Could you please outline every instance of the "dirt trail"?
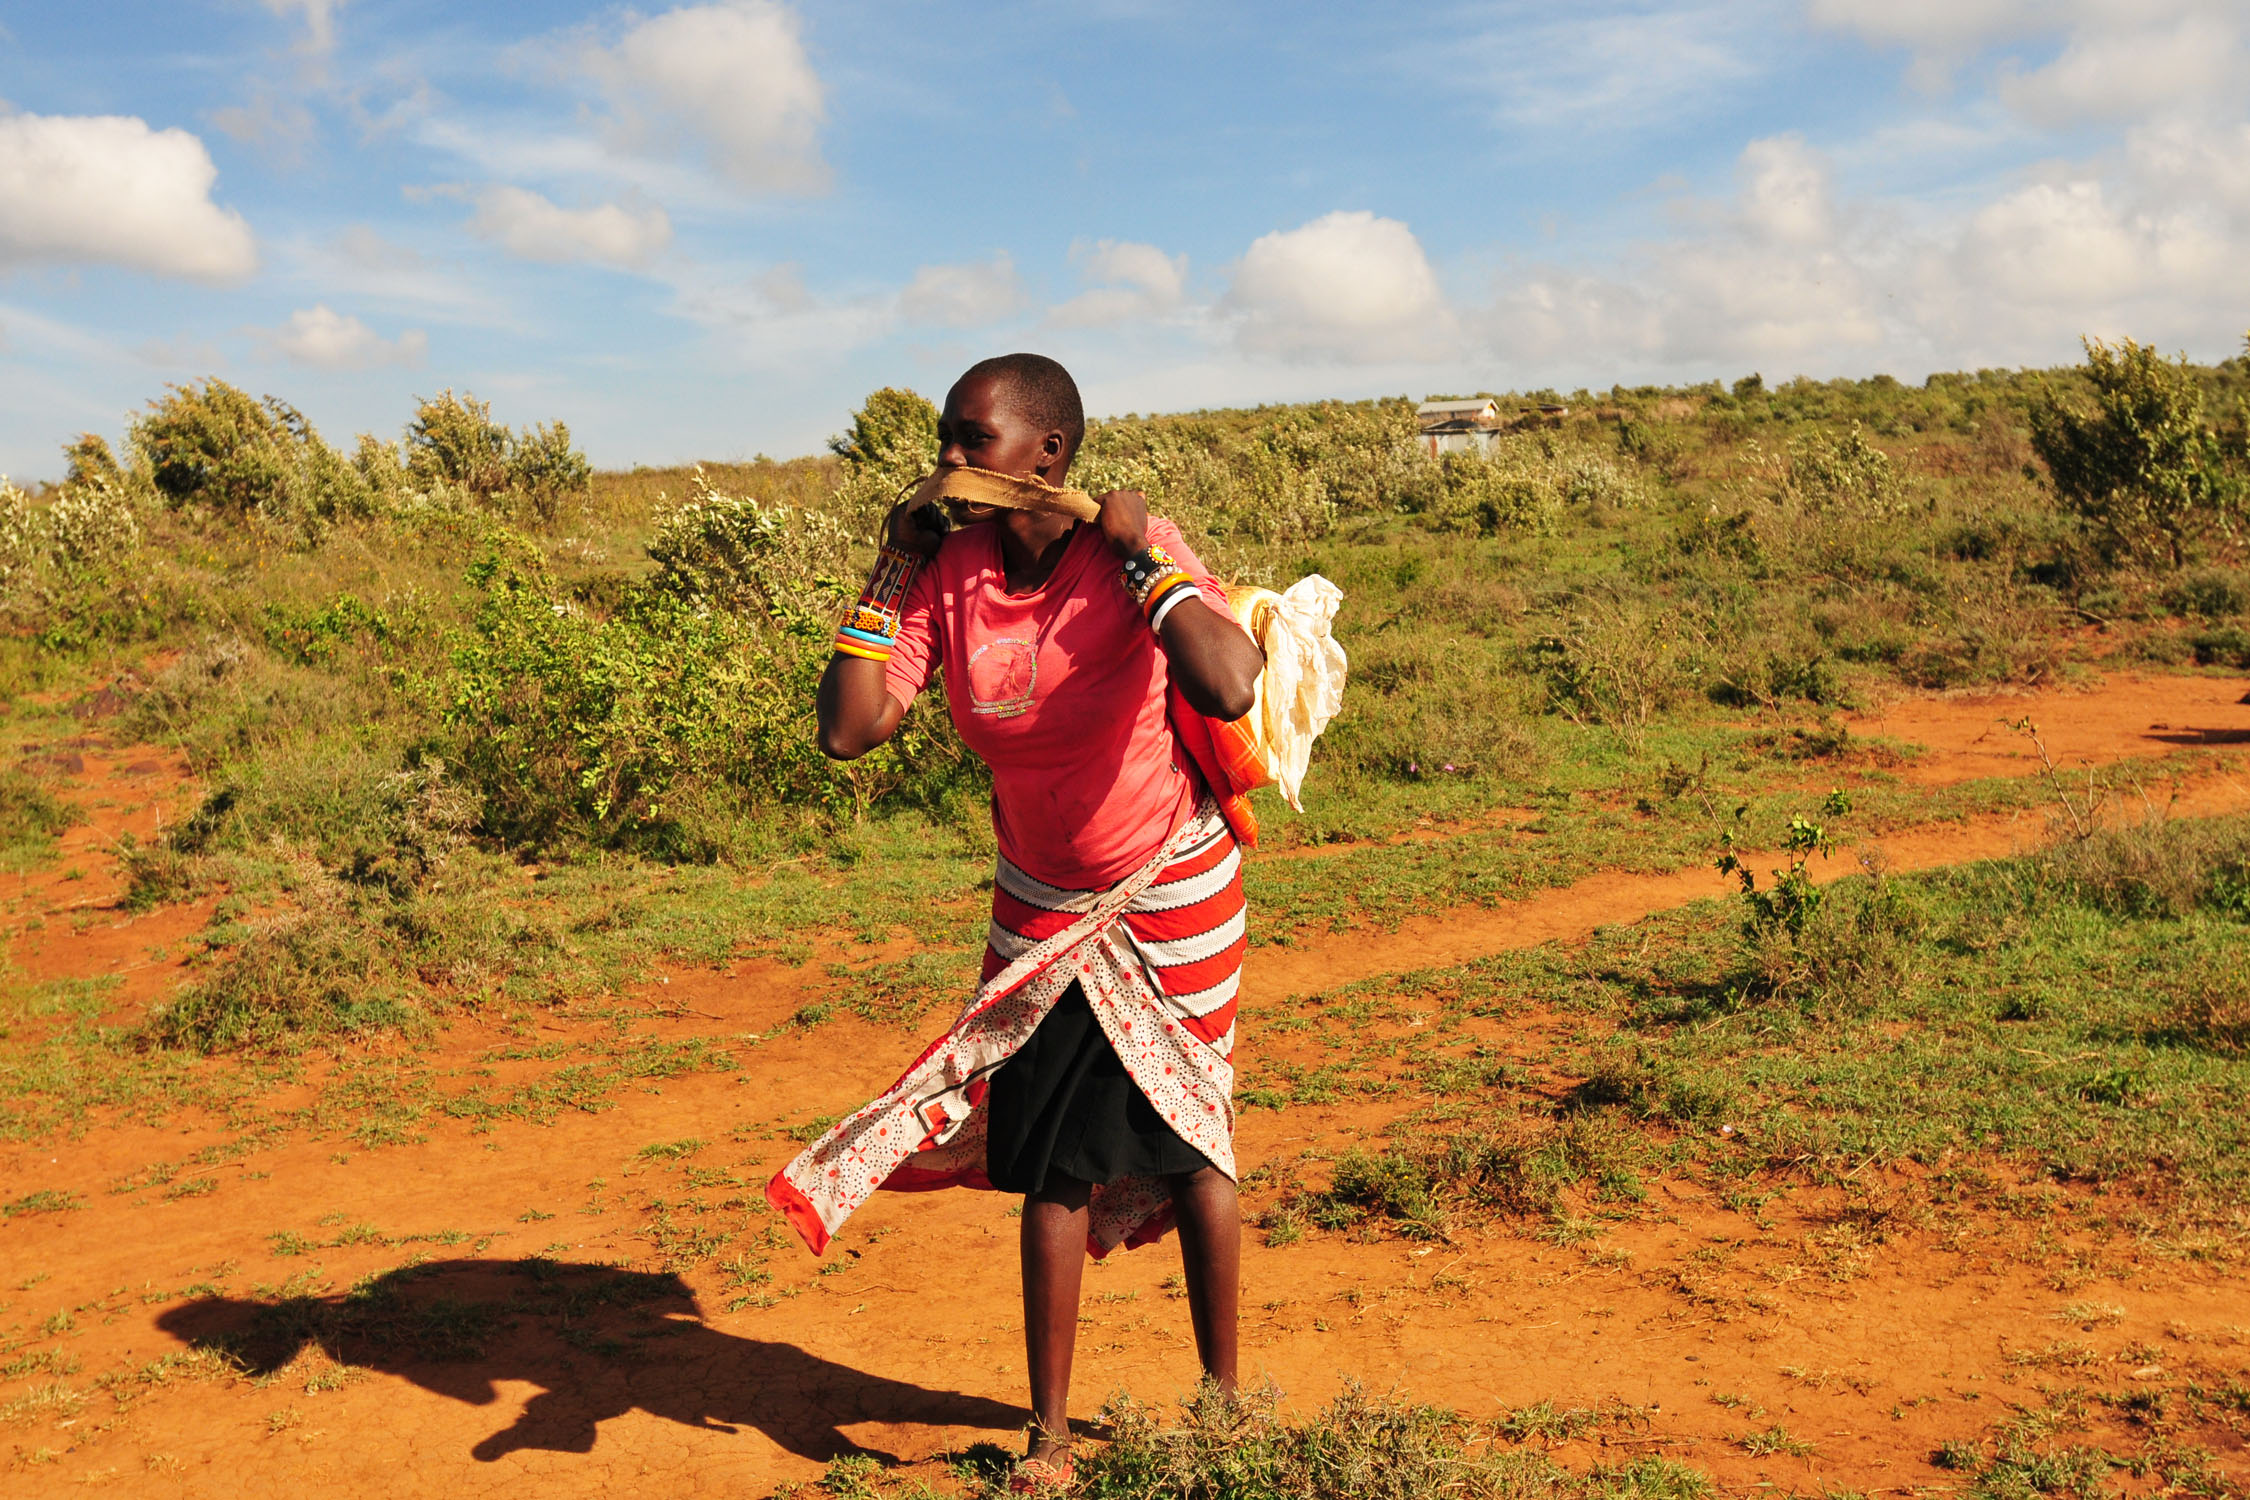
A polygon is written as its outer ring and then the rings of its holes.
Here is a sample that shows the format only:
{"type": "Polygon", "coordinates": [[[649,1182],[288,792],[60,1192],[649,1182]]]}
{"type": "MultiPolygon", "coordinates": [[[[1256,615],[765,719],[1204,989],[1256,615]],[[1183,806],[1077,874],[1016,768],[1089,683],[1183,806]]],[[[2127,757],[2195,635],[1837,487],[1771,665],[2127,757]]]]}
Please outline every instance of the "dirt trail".
{"type": "MultiPolygon", "coordinates": [[[[0,1150],[0,1201],[68,1187],[83,1205],[0,1224],[0,1359],[51,1350],[63,1364],[1,1383],[0,1493],[48,1494],[81,1481],[161,1495],[765,1494],[858,1447],[942,1481],[941,1455],[980,1441],[1008,1443],[1024,1416],[1013,1219],[993,1194],[880,1195],[820,1266],[758,1235],[757,1186],[798,1147],[789,1129],[854,1106],[889,1080],[915,1041],[850,1017],[771,1035],[805,998],[799,972],[746,963],[728,972],[674,973],[661,999],[700,1012],[640,1024],[640,1036],[732,1038],[736,1067],[626,1087],[603,1113],[425,1123],[426,1141],[374,1149],[297,1130],[253,1154],[151,1180],[146,1169],[237,1138],[225,1120],[113,1121],[82,1136],[0,1150]],[[249,1304],[287,1293],[340,1298],[356,1282],[414,1262],[404,1343],[349,1332],[334,1350],[256,1347],[273,1377],[204,1379],[176,1363],[189,1338],[243,1325],[249,1304]],[[545,1264],[657,1266],[668,1243],[697,1268],[596,1288],[545,1264]],[[680,1239],[707,1227],[737,1233],[716,1264],[680,1239]],[[704,1139],[680,1160],[640,1156],[644,1146],[704,1139]],[[33,1400],[53,1381],[85,1395],[82,1407],[33,1400]]],[[[1926,1461],[1939,1442],[1972,1436],[2060,1374],[2123,1392],[2250,1380],[2250,1294],[2234,1274],[2192,1257],[2050,1240],[2035,1257],[2000,1253],[2049,1226],[1975,1223],[1869,1227],[1832,1193],[1801,1189],[1741,1212],[1673,1183],[1649,1213],[1575,1249],[1497,1233],[1439,1247],[1320,1236],[1277,1250],[1250,1234],[1245,1273],[1245,1364],[1307,1408],[1352,1378],[1485,1417],[1533,1402],[1640,1409],[1559,1450],[1573,1464],[1668,1452],[1734,1486],[1903,1492],[1954,1483],[1926,1461]],[[1740,1439],[1778,1423],[1816,1451],[1753,1457],[1740,1439]]],[[[2145,754],[2191,732],[2226,758],[2182,796],[2181,814],[2250,808],[2250,714],[2241,680],[2118,678],[2115,691],[1897,705],[1854,729],[1927,744],[1917,777],[2026,773],[2014,735],[1987,744],[1978,726],[2030,711],[2059,760],[2145,754]]],[[[1245,1061],[1258,1055],[1257,1011],[1344,980],[1572,937],[1721,889],[1701,868],[1667,876],[1600,875],[1534,900],[1254,952],[1246,982],[1245,1061]]],[[[1075,1409],[1085,1417],[1116,1388],[1161,1401],[1193,1380],[1194,1361],[1169,1244],[1090,1270],[1075,1409]]],[[[18,960],[156,984],[170,911],[130,920],[112,909],[65,939],[62,914],[15,941],[18,960]]],[[[1247,1112],[1238,1143],[1245,1167],[1380,1131],[1391,1105],[1247,1112]]],[[[2017,851],[2044,833],[2037,817],[1930,826],[1882,840],[1892,868],[1911,869],[2017,851]]],[[[443,1035],[431,1067],[512,1076],[535,1065],[493,1055],[514,1034],[466,1021],[443,1035]]],[[[92,880],[101,827],[144,816],[99,751],[87,751],[98,820],[66,854],[92,880]]],[[[24,914],[59,900],[44,873],[7,892],[24,914]]],[[[541,1037],[586,1043],[609,1029],[555,1023],[541,1037]]],[[[2239,1476],[2250,1464],[2238,1439],[2219,1458],[2239,1476]]],[[[308,1099],[318,1071],[270,1103],[308,1099]]]]}

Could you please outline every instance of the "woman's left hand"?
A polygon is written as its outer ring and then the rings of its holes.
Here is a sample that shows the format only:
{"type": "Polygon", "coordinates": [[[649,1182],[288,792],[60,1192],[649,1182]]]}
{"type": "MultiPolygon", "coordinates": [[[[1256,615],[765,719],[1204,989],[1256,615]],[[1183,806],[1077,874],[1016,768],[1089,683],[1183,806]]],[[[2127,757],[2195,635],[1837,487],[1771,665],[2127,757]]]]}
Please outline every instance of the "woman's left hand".
{"type": "Polygon", "coordinates": [[[1100,509],[1099,522],[1104,538],[1120,560],[1127,559],[1148,545],[1147,538],[1148,513],[1145,495],[1138,490],[1112,490],[1096,498],[1100,509]]]}

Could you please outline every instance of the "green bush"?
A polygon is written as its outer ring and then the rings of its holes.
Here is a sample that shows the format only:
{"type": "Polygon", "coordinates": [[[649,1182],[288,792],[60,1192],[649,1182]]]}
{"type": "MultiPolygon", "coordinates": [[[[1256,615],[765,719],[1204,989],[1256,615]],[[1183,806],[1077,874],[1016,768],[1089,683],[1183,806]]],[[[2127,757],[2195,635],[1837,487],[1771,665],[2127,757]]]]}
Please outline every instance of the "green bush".
{"type": "Polygon", "coordinates": [[[454,490],[487,507],[506,497],[519,502],[536,522],[552,522],[566,499],[583,498],[590,490],[592,471],[584,455],[573,447],[566,424],[538,424],[520,434],[491,418],[489,403],[448,390],[421,401],[405,435],[403,460],[394,462],[383,455],[381,446],[363,437],[358,466],[369,478],[402,467],[408,485],[427,494],[454,490]]]}
{"type": "Polygon", "coordinates": [[[295,408],[273,396],[259,401],[214,376],[198,384],[175,386],[132,421],[129,440],[151,485],[173,507],[195,507],[228,517],[257,519],[278,532],[314,541],[325,525],[338,519],[373,514],[379,500],[358,470],[330,447],[295,408]]]}
{"type": "Polygon", "coordinates": [[[454,486],[483,501],[504,492],[511,483],[509,459],[516,440],[510,428],[491,419],[489,404],[470,395],[457,397],[449,387],[434,397],[419,400],[416,414],[408,425],[405,442],[405,468],[412,482],[425,490],[441,484],[454,486]]]}
{"type": "Polygon", "coordinates": [[[146,636],[154,625],[153,586],[161,580],[142,567],[143,523],[127,483],[97,466],[81,470],[74,459],[72,476],[39,507],[23,492],[0,478],[0,618],[33,633],[43,649],[71,648],[97,640],[126,640],[146,636]]]}
{"type": "Polygon", "coordinates": [[[857,762],[832,763],[817,752],[813,706],[818,679],[830,653],[825,614],[792,627],[717,610],[658,588],[636,591],[608,618],[594,618],[558,586],[535,547],[519,535],[497,531],[469,574],[483,596],[440,692],[456,761],[483,801],[485,829],[511,842],[628,845],[697,858],[716,853],[709,822],[731,822],[744,811],[795,805],[855,818],[899,791],[942,801],[944,784],[959,768],[958,745],[921,727],[943,704],[937,696],[888,743],[857,762]]]}
{"type": "Polygon", "coordinates": [[[1818,514],[1846,516],[1858,520],[1888,519],[1900,513],[1904,505],[1904,489],[1889,454],[1869,443],[1860,424],[1855,421],[1842,437],[1820,432],[1801,435],[1791,443],[1786,466],[1784,494],[1818,514]]]}
{"type": "Polygon", "coordinates": [[[2179,566],[2197,538],[2214,531],[2231,534],[2241,511],[2244,488],[2218,434],[2205,418],[2202,385],[2183,357],[2175,364],[2128,338],[2115,348],[2089,337],[2082,375],[2089,401],[2048,385],[2030,407],[2031,441],[2064,504],[2092,524],[2107,549],[2116,557],[2153,559],[2179,566]]]}
{"type": "Polygon", "coordinates": [[[1621,731],[1629,743],[1638,746],[1652,718],[1687,692],[1701,674],[1702,632],[1685,613],[1604,592],[1588,591],[1574,600],[1564,627],[1535,640],[1528,649],[1528,661],[1544,680],[1550,706],[1576,722],[1601,724],[1621,731]]]}
{"type": "Polygon", "coordinates": [[[656,586],[685,601],[700,601],[741,613],[753,622],[766,620],[802,627],[830,623],[849,600],[854,584],[845,581],[851,542],[842,525],[829,515],[722,493],[711,486],[700,467],[695,473],[688,498],[659,511],[647,552],[657,565],[656,586]]]}
{"type": "Polygon", "coordinates": [[[869,535],[907,485],[936,468],[938,409],[912,390],[887,387],[871,393],[854,416],[850,432],[831,439],[829,449],[843,461],[846,476],[837,496],[841,515],[869,535]]]}

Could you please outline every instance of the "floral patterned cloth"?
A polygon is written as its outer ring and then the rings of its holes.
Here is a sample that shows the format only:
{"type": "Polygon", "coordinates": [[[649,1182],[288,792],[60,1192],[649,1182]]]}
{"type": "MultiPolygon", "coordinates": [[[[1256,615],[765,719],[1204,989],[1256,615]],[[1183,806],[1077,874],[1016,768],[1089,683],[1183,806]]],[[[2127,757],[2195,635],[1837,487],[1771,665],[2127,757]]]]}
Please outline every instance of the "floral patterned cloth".
{"type": "MultiPolygon", "coordinates": [[[[1004,858],[999,863],[983,981],[963,1013],[886,1091],[815,1142],[770,1181],[766,1195],[817,1254],[873,1191],[987,1187],[983,1099],[991,1075],[1022,1047],[1072,981],[1082,984],[1093,1013],[1132,1079],[1180,1137],[1229,1175],[1234,1175],[1231,1054],[1239,977],[1246,941],[1239,849],[1214,804],[1206,801],[1141,869],[1107,891],[1068,891],[1034,879],[1004,858]]],[[[1166,1183],[1130,1176],[1093,1190],[1088,1245],[1093,1255],[1153,1242],[1169,1230],[1174,1216],[1166,1183]]]]}

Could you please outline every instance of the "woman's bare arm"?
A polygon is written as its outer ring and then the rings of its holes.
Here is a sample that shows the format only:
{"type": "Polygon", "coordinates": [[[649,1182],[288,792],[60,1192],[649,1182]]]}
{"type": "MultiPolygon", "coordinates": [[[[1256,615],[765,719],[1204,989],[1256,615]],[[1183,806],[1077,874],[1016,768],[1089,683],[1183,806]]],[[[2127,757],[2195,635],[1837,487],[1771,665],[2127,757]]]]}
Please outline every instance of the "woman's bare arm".
{"type": "MultiPolygon", "coordinates": [[[[906,710],[887,690],[885,666],[879,662],[837,651],[825,668],[817,694],[818,744],[824,754],[839,761],[857,759],[889,739],[906,710]]],[[[930,558],[942,540],[942,531],[921,524],[902,502],[887,516],[884,535],[890,545],[930,558]]]]}
{"type": "MultiPolygon", "coordinates": [[[[1236,621],[1195,596],[1182,601],[1164,616],[1161,632],[1171,678],[1193,709],[1209,718],[1231,721],[1249,714],[1255,703],[1256,682],[1265,665],[1262,652],[1236,621]]],[[[1120,559],[1128,558],[1148,544],[1146,498],[1138,491],[1113,491],[1099,497],[1103,535],[1120,559]]]]}

